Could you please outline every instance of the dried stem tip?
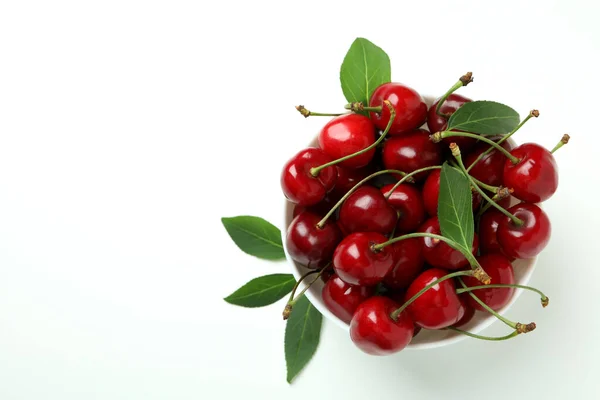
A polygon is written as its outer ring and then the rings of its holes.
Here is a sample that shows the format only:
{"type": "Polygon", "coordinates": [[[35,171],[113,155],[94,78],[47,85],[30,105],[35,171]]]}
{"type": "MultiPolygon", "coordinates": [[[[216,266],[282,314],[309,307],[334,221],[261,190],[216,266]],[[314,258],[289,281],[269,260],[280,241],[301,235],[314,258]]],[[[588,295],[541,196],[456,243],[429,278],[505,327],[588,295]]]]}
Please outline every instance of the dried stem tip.
{"type": "Polygon", "coordinates": [[[545,297],[541,299],[541,303],[544,308],[548,306],[549,302],[549,298],[547,297],[545,297]]]}
{"type": "Polygon", "coordinates": [[[462,82],[463,86],[467,86],[469,83],[473,82],[473,76],[472,72],[467,72],[467,73],[459,78],[460,81],[462,82]]]}
{"type": "Polygon", "coordinates": [[[563,144],[567,144],[568,143],[570,139],[570,135],[566,134],[562,137],[561,141],[563,144]]]}
{"type": "Polygon", "coordinates": [[[350,110],[354,112],[357,112],[364,111],[364,104],[361,102],[352,102],[354,103],[350,103],[350,110]]]}
{"type": "Polygon", "coordinates": [[[299,105],[295,107],[305,118],[309,117],[310,113],[310,111],[306,109],[303,105],[299,105]]]}
{"type": "Polygon", "coordinates": [[[460,157],[461,154],[459,146],[455,143],[451,143],[450,145],[450,149],[452,153],[452,155],[456,158],[460,157]]]}
{"type": "Polygon", "coordinates": [[[284,309],[283,313],[282,313],[284,321],[285,320],[287,320],[291,314],[292,310],[292,305],[288,304],[287,304],[284,309]]]}
{"type": "Polygon", "coordinates": [[[510,189],[505,187],[500,186],[497,190],[495,197],[495,200],[501,200],[510,196],[514,189],[510,189]]]}
{"type": "Polygon", "coordinates": [[[530,111],[530,115],[533,117],[539,117],[540,114],[539,111],[534,109],[530,111]]]}
{"type": "Polygon", "coordinates": [[[527,333],[532,331],[536,329],[536,325],[533,321],[532,323],[526,324],[517,323],[516,325],[516,329],[519,334],[523,333],[527,333]]]}
{"type": "Polygon", "coordinates": [[[473,277],[474,277],[485,285],[487,285],[491,283],[491,279],[489,275],[480,267],[479,267],[474,270],[473,271],[473,277]]]}
{"type": "Polygon", "coordinates": [[[432,142],[437,143],[438,143],[442,140],[442,136],[441,132],[437,132],[429,136],[429,138],[432,142]]]}

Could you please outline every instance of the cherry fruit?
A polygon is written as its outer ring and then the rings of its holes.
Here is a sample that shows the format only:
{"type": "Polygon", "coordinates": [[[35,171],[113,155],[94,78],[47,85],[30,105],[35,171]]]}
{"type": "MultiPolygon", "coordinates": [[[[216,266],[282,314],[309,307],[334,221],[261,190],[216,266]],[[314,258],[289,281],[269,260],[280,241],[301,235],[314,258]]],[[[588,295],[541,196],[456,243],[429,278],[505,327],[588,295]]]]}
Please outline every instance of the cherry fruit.
{"type": "Polygon", "coordinates": [[[395,309],[399,308],[399,304],[389,298],[381,296],[376,296],[367,300],[360,305],[355,312],[350,324],[350,335],[352,340],[356,346],[366,353],[373,355],[388,355],[402,350],[409,344],[413,336],[414,330],[414,325],[406,311],[400,314],[396,322],[389,316],[395,309]]]}
{"type": "Polygon", "coordinates": [[[427,106],[421,95],[413,89],[398,83],[385,83],[376,88],[371,97],[369,107],[382,107],[381,112],[371,112],[371,119],[377,128],[384,131],[390,119],[390,110],[384,105],[384,101],[388,100],[391,104],[396,112],[396,116],[389,131],[389,135],[401,135],[419,127],[426,121],[427,115],[427,106]]]}
{"type": "Polygon", "coordinates": [[[464,293],[459,295],[460,300],[465,310],[463,317],[455,324],[452,326],[456,327],[460,327],[465,325],[471,321],[475,314],[475,308],[471,307],[468,301],[467,297],[471,297],[466,293],[464,293]]]}
{"type": "Polygon", "coordinates": [[[309,148],[299,152],[286,163],[283,169],[281,177],[281,184],[284,194],[291,202],[306,206],[314,205],[320,202],[334,186],[337,178],[337,171],[334,165],[323,169],[319,173],[316,177],[311,174],[310,170],[332,161],[332,160],[323,150],[315,148],[309,148]]]}
{"type": "MultiPolygon", "coordinates": [[[[393,137],[385,141],[382,149],[384,166],[388,169],[394,169],[409,173],[422,168],[441,164],[443,157],[440,145],[433,142],[429,139],[429,132],[422,129],[411,131],[399,137],[393,137]]],[[[427,172],[423,172],[412,177],[416,180],[422,180],[427,176],[427,172]]]]}
{"type": "Polygon", "coordinates": [[[518,158],[519,162],[514,164],[509,160],[504,160],[503,178],[504,186],[513,189],[513,196],[523,201],[533,203],[543,202],[548,199],[556,192],[558,185],[558,175],[556,162],[552,153],[540,145],[533,143],[526,143],[512,150],[511,154],[518,158]]]}
{"type": "Polygon", "coordinates": [[[481,216],[479,223],[479,247],[482,254],[495,253],[500,253],[502,250],[497,238],[497,232],[500,221],[506,217],[500,212],[494,209],[486,212],[481,216]]]}
{"type": "Polygon", "coordinates": [[[361,186],[345,200],[341,207],[339,215],[339,221],[343,228],[343,231],[347,234],[355,232],[378,232],[384,234],[390,233],[393,230],[397,220],[397,212],[386,200],[383,194],[376,188],[369,186],[361,186]]]}
{"type": "Polygon", "coordinates": [[[289,255],[296,261],[309,268],[318,268],[326,265],[331,259],[337,246],[342,239],[342,233],[335,222],[329,221],[324,225],[322,229],[317,227],[317,223],[321,220],[320,216],[309,211],[304,211],[294,218],[288,228],[286,238],[286,245],[289,255]]]}
{"type": "Polygon", "coordinates": [[[366,232],[364,233],[353,233],[343,239],[336,248],[333,257],[333,264],[336,274],[343,280],[351,285],[371,286],[375,285],[382,281],[393,267],[395,260],[395,253],[391,246],[387,246],[380,250],[374,250],[373,246],[387,241],[387,237],[375,232],[366,232]]]}
{"type": "MultiPolygon", "coordinates": [[[[509,259],[501,254],[493,253],[477,257],[478,262],[490,277],[492,284],[514,284],[515,282],[513,267],[509,259]]],[[[514,288],[494,288],[478,289],[471,292],[494,311],[498,311],[508,303],[514,294],[514,288]]],[[[481,282],[472,277],[463,277],[464,282],[468,287],[481,286],[481,282]]],[[[476,310],[483,311],[487,311],[467,293],[469,305],[476,310]]]]}
{"type": "MultiPolygon", "coordinates": [[[[320,148],[333,159],[341,158],[357,152],[366,148],[375,142],[375,127],[368,117],[358,114],[346,114],[333,119],[326,124],[319,133],[318,140],[320,148]]],[[[375,147],[366,152],[343,161],[338,164],[345,168],[357,168],[365,166],[371,161],[375,152],[375,147]]]]}
{"type": "MultiPolygon", "coordinates": [[[[441,99],[436,100],[428,110],[427,123],[430,132],[434,133],[444,131],[447,129],[448,123],[448,118],[459,108],[466,103],[471,102],[472,100],[458,94],[452,93],[440,107],[440,112],[447,116],[445,117],[438,115],[436,111],[438,104],[441,99]]],[[[470,150],[475,145],[476,141],[475,139],[466,137],[452,137],[442,139],[442,141],[447,147],[453,142],[459,146],[463,154],[470,150]]]]}
{"type": "MultiPolygon", "coordinates": [[[[408,306],[409,313],[415,324],[426,329],[441,329],[456,324],[464,316],[465,308],[456,292],[456,288],[454,283],[450,278],[435,285],[424,293],[408,306]]],[[[430,284],[446,275],[447,271],[440,269],[434,268],[425,271],[418,276],[409,287],[406,294],[406,299],[409,299],[430,284]]]]}
{"type": "Polygon", "coordinates": [[[322,290],[322,297],[327,309],[343,321],[347,323],[351,321],[353,315],[358,306],[374,294],[374,287],[357,286],[348,284],[335,275],[333,275],[324,286],[322,290]]]}
{"type": "Polygon", "coordinates": [[[497,239],[505,255],[516,258],[532,258],[539,254],[545,247],[549,241],[551,233],[551,226],[550,221],[546,213],[538,206],[534,204],[524,203],[520,203],[506,210],[524,222],[522,226],[517,226],[510,218],[505,216],[499,223],[497,233],[497,239]]]}
{"type": "MultiPolygon", "coordinates": [[[[494,149],[477,162],[469,171],[470,175],[483,182],[489,185],[496,186],[502,185],[504,168],[505,168],[506,156],[498,151],[494,149]]],[[[465,167],[470,167],[481,154],[488,150],[490,146],[484,142],[476,144],[472,152],[471,151],[465,158],[465,167]]],[[[510,151],[513,148],[509,141],[505,141],[500,144],[505,149],[510,151]]]]}
{"type": "Polygon", "coordinates": [[[395,262],[393,267],[389,273],[385,276],[384,281],[385,286],[391,289],[406,289],[414,279],[420,274],[424,267],[424,258],[422,254],[422,243],[420,238],[410,238],[394,243],[390,246],[395,252],[395,262]]]}
{"type": "MultiPolygon", "coordinates": [[[[469,262],[461,252],[452,248],[445,242],[429,237],[420,238],[423,245],[423,255],[427,263],[435,267],[450,270],[459,270],[468,266],[469,262]]],[[[419,232],[441,235],[441,231],[439,221],[437,217],[431,217],[419,228],[419,232]]],[[[472,254],[476,254],[479,244],[478,235],[475,233],[472,250],[472,254]]]]}
{"type": "MultiPolygon", "coordinates": [[[[397,216],[396,233],[407,233],[415,230],[425,221],[425,210],[421,193],[418,189],[411,185],[407,184],[400,184],[390,195],[387,201],[397,212],[397,216]]],[[[380,188],[385,198],[387,197],[394,185],[393,183],[380,188]]]]}

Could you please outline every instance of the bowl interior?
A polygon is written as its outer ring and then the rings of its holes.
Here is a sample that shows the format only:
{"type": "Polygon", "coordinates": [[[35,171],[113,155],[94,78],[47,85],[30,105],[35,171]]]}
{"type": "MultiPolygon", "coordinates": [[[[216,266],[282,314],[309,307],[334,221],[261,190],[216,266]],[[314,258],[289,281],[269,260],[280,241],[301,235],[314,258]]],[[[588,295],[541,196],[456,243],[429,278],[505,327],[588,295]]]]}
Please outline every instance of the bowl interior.
{"type": "MultiPolygon", "coordinates": [[[[436,331],[423,329],[411,342],[407,347],[409,349],[422,349],[439,347],[455,343],[467,337],[456,332],[443,330],[436,331]]],[[[314,306],[327,318],[343,329],[349,330],[349,325],[331,313],[327,308],[322,300],[321,293],[324,283],[320,279],[307,290],[306,295],[314,306]]],[[[284,249],[287,261],[290,265],[293,274],[297,280],[309,270],[296,262],[289,256],[286,245],[286,231],[293,218],[293,212],[294,204],[285,200],[284,213],[284,226],[287,229],[282,230],[284,249]]],[[[529,281],[534,270],[537,258],[516,260],[513,264],[515,276],[515,282],[518,284],[526,285],[529,281]]],[[[497,319],[493,316],[483,312],[477,312],[472,320],[460,328],[469,332],[478,333],[493,323],[497,319]]],[[[512,306],[523,290],[521,289],[516,289],[513,296],[507,305],[498,312],[502,314],[512,306]]],[[[430,105],[434,100],[430,97],[426,97],[426,102],[430,105]]],[[[308,145],[316,147],[317,143],[316,138],[308,145]]]]}

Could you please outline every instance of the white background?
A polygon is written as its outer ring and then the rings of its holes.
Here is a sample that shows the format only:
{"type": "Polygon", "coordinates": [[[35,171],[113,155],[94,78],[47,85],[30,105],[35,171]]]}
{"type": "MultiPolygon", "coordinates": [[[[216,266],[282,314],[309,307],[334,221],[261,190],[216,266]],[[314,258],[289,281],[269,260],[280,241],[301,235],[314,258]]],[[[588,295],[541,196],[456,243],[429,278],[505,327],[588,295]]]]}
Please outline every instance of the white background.
{"type": "MultiPolygon", "coordinates": [[[[600,390],[598,227],[598,101],[599,7],[596,0],[542,1],[479,1],[305,2],[102,1],[2,1],[0,8],[0,399],[199,399],[528,398],[532,399],[593,398],[600,390]],[[557,194],[545,205],[553,223],[553,239],[541,257],[532,283],[549,294],[552,304],[542,310],[536,296],[525,293],[507,315],[522,322],[536,321],[539,330],[506,343],[467,341],[437,350],[404,352],[384,359],[362,355],[341,330],[326,321],[316,357],[290,387],[285,381],[281,304],[251,311],[226,304],[222,298],[253,277],[286,270],[286,264],[264,262],[240,253],[219,223],[222,216],[259,215],[281,226],[283,197],[278,186],[281,164],[310,140],[325,120],[302,118],[292,107],[300,103],[316,111],[338,110],[344,101],[337,78],[344,54],[356,36],[365,36],[389,52],[394,79],[439,97],[463,72],[474,71],[475,82],[460,92],[471,97],[506,102],[525,115],[532,107],[541,110],[541,118],[529,122],[516,141],[537,141],[550,148],[568,131],[573,141],[557,154],[562,180],[557,194]]],[[[498,322],[484,332],[492,335],[506,332],[498,322]]]]}

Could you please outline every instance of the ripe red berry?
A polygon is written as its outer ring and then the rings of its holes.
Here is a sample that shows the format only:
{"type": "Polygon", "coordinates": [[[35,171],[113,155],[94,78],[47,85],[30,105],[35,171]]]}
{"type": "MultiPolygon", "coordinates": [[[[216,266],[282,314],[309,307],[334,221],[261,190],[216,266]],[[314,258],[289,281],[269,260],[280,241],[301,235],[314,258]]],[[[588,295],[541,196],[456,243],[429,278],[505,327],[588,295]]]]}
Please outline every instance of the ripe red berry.
{"type": "Polygon", "coordinates": [[[398,83],[385,83],[380,86],[374,91],[369,104],[372,107],[382,107],[382,111],[378,113],[371,112],[371,119],[377,128],[382,131],[385,129],[390,119],[390,110],[384,105],[384,101],[388,100],[394,108],[396,116],[389,131],[389,135],[400,135],[420,127],[426,121],[427,115],[427,106],[420,94],[413,89],[398,83]]]}
{"type": "Polygon", "coordinates": [[[358,306],[374,294],[374,287],[357,286],[348,284],[335,275],[333,275],[324,286],[322,292],[322,297],[327,309],[343,321],[347,323],[351,321],[353,315],[358,306]]]}
{"type": "Polygon", "coordinates": [[[286,238],[286,245],[288,252],[293,259],[309,268],[316,268],[324,266],[329,262],[338,244],[342,239],[342,234],[335,222],[328,221],[321,230],[316,224],[321,220],[320,216],[308,211],[305,211],[294,218],[288,228],[286,238]]]}
{"type": "Polygon", "coordinates": [[[306,206],[314,205],[322,201],[328,192],[334,187],[337,176],[337,171],[334,165],[323,169],[315,178],[310,172],[311,168],[316,168],[333,160],[320,149],[314,148],[309,148],[299,152],[286,163],[283,169],[281,177],[281,184],[284,194],[291,202],[306,206]]]}
{"type": "Polygon", "coordinates": [[[376,355],[388,355],[402,350],[409,344],[413,336],[414,330],[414,325],[407,312],[403,312],[399,317],[397,321],[391,320],[390,314],[399,307],[399,304],[386,297],[380,296],[376,296],[367,300],[360,305],[355,312],[350,325],[350,336],[355,345],[367,354],[376,355]]]}
{"type": "MultiPolygon", "coordinates": [[[[396,211],[398,216],[396,227],[396,234],[403,233],[407,233],[415,230],[425,221],[425,210],[421,193],[416,187],[408,184],[400,184],[391,194],[387,201],[396,211]]],[[[381,188],[381,192],[386,197],[389,193],[395,184],[390,184],[381,188]]]]}
{"type": "MultiPolygon", "coordinates": [[[[425,130],[420,129],[406,133],[402,136],[390,138],[384,142],[383,151],[383,161],[386,169],[394,169],[409,173],[419,169],[431,166],[440,165],[443,158],[442,149],[439,144],[432,142],[429,138],[429,133],[425,130]]],[[[422,180],[427,176],[427,172],[423,172],[412,177],[416,180],[422,180]]]]}
{"type": "MultiPolygon", "coordinates": [[[[513,267],[509,259],[501,254],[493,253],[477,257],[478,262],[490,277],[492,284],[515,284],[513,267]]],[[[485,289],[478,289],[471,292],[475,295],[488,306],[497,312],[506,305],[512,297],[514,292],[514,288],[487,288],[485,289]]],[[[483,284],[473,277],[463,277],[464,282],[468,287],[480,286],[483,284]]],[[[471,307],[480,311],[487,311],[479,304],[470,296],[468,296],[468,301],[471,307]]]]}
{"type": "MultiPolygon", "coordinates": [[[[421,238],[423,246],[423,254],[426,262],[431,265],[438,268],[442,268],[450,270],[459,270],[468,266],[469,262],[460,251],[454,249],[444,242],[430,237],[421,238]]],[[[419,228],[419,232],[441,235],[441,231],[438,218],[434,216],[428,220],[419,228]]],[[[472,253],[476,254],[478,247],[478,235],[474,234],[472,253]]]]}
{"type": "Polygon", "coordinates": [[[545,247],[549,241],[551,233],[551,226],[550,221],[546,213],[538,206],[534,204],[520,203],[506,210],[523,221],[524,225],[518,226],[508,217],[504,217],[499,223],[497,234],[498,241],[503,251],[507,256],[517,258],[532,258],[539,254],[545,247]]]}
{"type": "MultiPolygon", "coordinates": [[[[427,123],[429,131],[434,133],[443,131],[447,129],[448,119],[437,114],[436,109],[440,99],[437,99],[428,110],[427,123]]],[[[472,100],[453,92],[447,99],[440,108],[440,112],[450,117],[459,108],[466,103],[471,102],[472,100]]],[[[466,137],[452,137],[442,139],[442,143],[444,143],[446,148],[453,142],[459,146],[462,153],[465,154],[475,145],[476,141],[475,139],[466,137]]]]}
{"type": "MultiPolygon", "coordinates": [[[[335,118],[328,122],[322,129],[318,136],[318,140],[320,148],[333,159],[341,158],[357,152],[366,148],[375,142],[375,127],[368,117],[358,114],[347,114],[335,118]]],[[[374,148],[364,153],[343,161],[339,163],[341,167],[352,169],[366,166],[371,160],[375,152],[374,148]]]]}
{"type": "Polygon", "coordinates": [[[342,226],[345,233],[362,232],[378,232],[384,234],[390,233],[393,230],[397,220],[397,214],[395,209],[386,200],[381,192],[376,188],[369,186],[361,186],[352,194],[346,200],[340,208],[339,221],[342,226]]]}
{"type": "MultiPolygon", "coordinates": [[[[503,175],[506,159],[505,155],[494,149],[475,164],[470,171],[470,175],[483,182],[489,185],[496,186],[502,185],[503,179],[503,175]]],[[[465,166],[468,167],[475,162],[475,161],[479,156],[491,147],[487,144],[482,142],[475,145],[474,149],[465,157],[465,166]]],[[[505,141],[500,145],[505,149],[510,151],[513,148],[509,141],[505,141]]]]}
{"type": "Polygon", "coordinates": [[[424,259],[422,253],[422,241],[418,238],[412,238],[400,241],[393,244],[391,246],[395,252],[395,263],[392,269],[386,276],[384,280],[385,286],[394,289],[406,289],[414,279],[420,274],[424,267],[424,259]]]}

